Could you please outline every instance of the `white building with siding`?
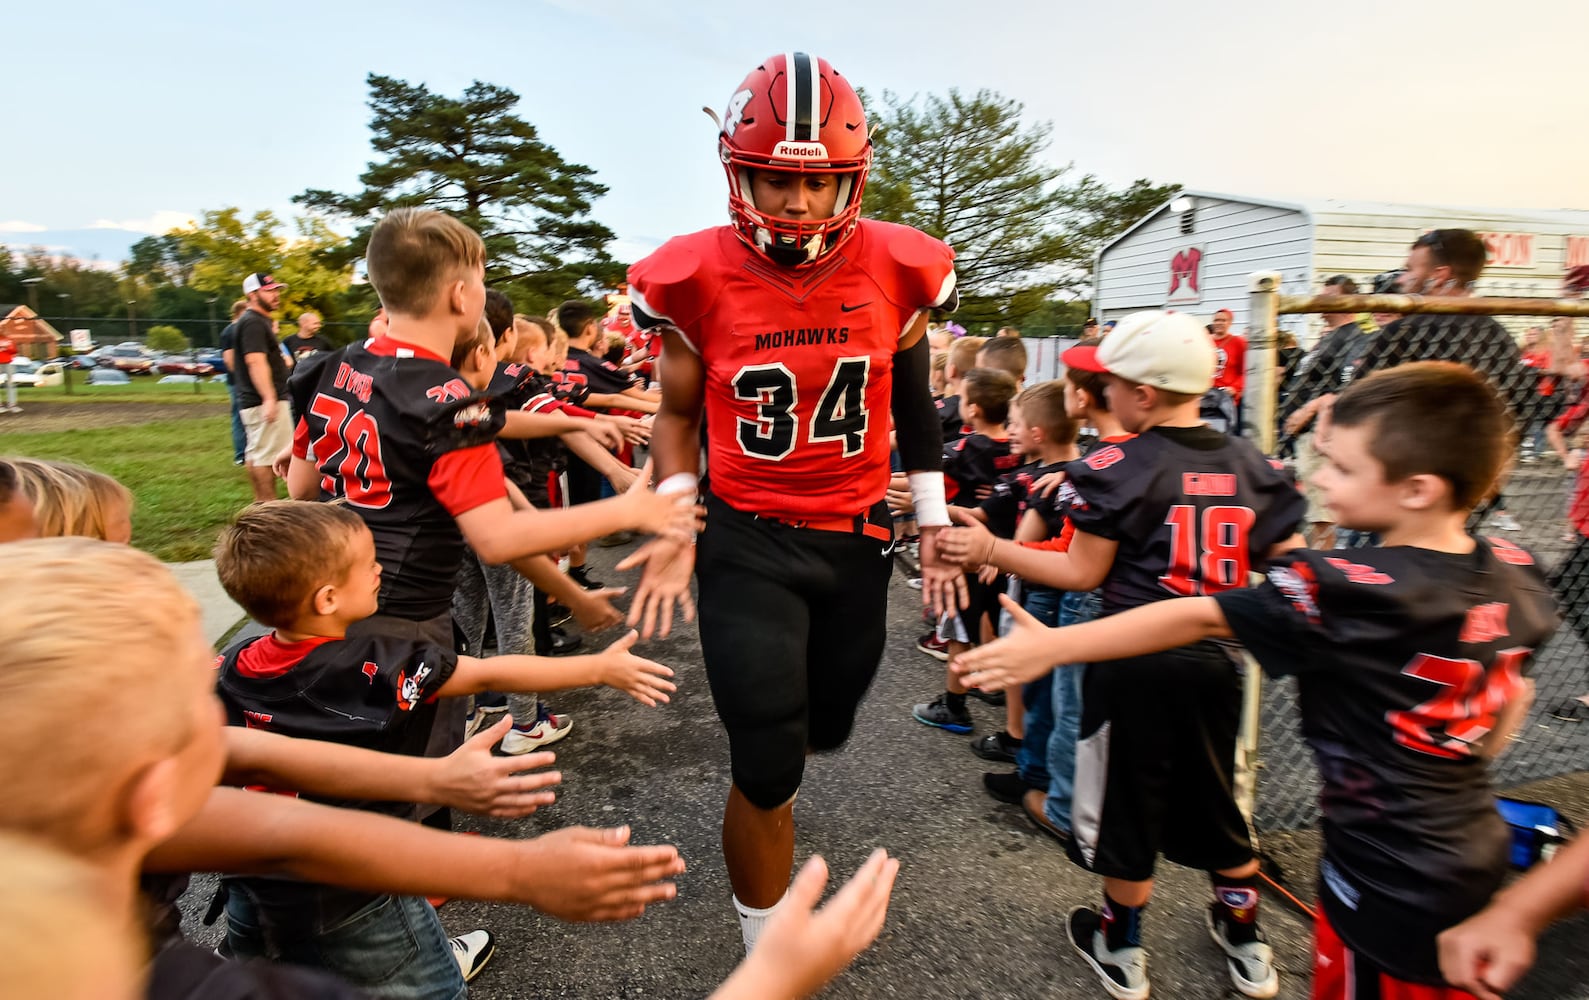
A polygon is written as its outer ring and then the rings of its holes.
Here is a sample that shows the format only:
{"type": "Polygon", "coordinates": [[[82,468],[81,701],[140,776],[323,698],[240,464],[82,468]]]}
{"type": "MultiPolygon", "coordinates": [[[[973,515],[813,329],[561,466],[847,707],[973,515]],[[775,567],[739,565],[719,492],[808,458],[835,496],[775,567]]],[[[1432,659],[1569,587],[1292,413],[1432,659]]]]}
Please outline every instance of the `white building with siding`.
{"type": "MultiPolygon", "coordinates": [[[[1234,330],[1246,330],[1249,275],[1256,270],[1280,272],[1285,295],[1317,292],[1326,278],[1343,273],[1357,280],[1365,293],[1374,274],[1401,268],[1412,241],[1434,228],[1466,228],[1482,233],[1490,250],[1490,262],[1475,289],[1481,295],[1555,297],[1567,267],[1589,263],[1589,211],[1493,210],[1324,200],[1293,203],[1200,191],[1182,191],[1100,250],[1094,270],[1094,311],[1102,320],[1117,319],[1136,310],[1166,308],[1189,312],[1206,320],[1220,307],[1235,312],[1234,330]]],[[[1282,317],[1282,326],[1309,343],[1319,327],[1302,328],[1302,317],[1282,317]]]]}

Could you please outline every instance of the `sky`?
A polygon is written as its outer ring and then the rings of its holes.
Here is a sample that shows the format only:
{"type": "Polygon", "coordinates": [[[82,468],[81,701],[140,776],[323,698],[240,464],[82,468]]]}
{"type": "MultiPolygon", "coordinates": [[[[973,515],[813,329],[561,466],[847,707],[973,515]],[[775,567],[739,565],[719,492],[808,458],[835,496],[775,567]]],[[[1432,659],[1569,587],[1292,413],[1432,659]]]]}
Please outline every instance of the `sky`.
{"type": "Polygon", "coordinates": [[[1589,145],[1579,66],[1589,30],[1589,3],[1547,0],[1512,6],[1472,0],[1357,5],[1168,0],[980,0],[814,0],[800,5],[679,0],[392,0],[379,4],[285,2],[244,6],[190,0],[76,1],[10,9],[6,17],[7,153],[0,161],[0,243],[49,245],[112,261],[142,234],[167,231],[206,210],[230,206],[295,215],[292,196],[310,187],[351,191],[370,156],[365,76],[374,71],[455,95],[476,78],[520,93],[520,112],[566,159],[592,167],[609,190],[592,213],[618,235],[613,255],[631,261],[671,236],[724,221],[726,190],[705,105],[720,110],[745,74],[768,55],[797,48],[821,56],[868,91],[913,95],[990,89],[1025,104],[1024,121],[1053,126],[1047,159],[1120,185],[1138,177],[1216,192],[1284,199],[1332,198],[1472,207],[1589,208],[1589,145]]]}

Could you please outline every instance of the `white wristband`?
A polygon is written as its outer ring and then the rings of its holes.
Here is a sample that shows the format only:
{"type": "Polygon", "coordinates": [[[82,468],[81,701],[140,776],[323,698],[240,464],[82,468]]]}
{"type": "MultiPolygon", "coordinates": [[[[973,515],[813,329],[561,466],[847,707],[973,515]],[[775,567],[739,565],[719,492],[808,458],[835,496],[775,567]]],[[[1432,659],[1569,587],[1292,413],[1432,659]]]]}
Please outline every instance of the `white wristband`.
{"type": "Polygon", "coordinates": [[[697,493],[699,480],[696,474],[685,472],[679,472],[668,477],[657,486],[655,492],[659,494],[688,493],[697,493]]]}
{"type": "Polygon", "coordinates": [[[914,472],[907,476],[915,510],[916,521],[920,527],[936,527],[947,526],[952,523],[947,511],[943,474],[939,472],[914,472]]]}

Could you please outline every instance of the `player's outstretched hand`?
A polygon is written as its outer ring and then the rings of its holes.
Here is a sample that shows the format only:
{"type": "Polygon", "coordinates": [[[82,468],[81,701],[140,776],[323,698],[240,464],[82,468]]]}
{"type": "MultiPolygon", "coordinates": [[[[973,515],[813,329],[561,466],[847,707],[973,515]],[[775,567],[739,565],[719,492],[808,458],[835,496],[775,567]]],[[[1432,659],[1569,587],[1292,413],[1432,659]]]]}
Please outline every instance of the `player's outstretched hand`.
{"type": "Polygon", "coordinates": [[[599,829],[572,826],[522,842],[524,851],[537,863],[523,865],[522,901],[546,914],[570,922],[620,921],[639,917],[648,905],[675,898],[676,886],[669,879],[684,872],[686,865],[672,845],[629,847],[630,829],[626,827],[599,829]]]}
{"type": "Polygon", "coordinates": [[[503,818],[516,818],[529,815],[541,806],[555,802],[555,796],[550,787],[561,783],[560,771],[541,771],[522,773],[552,766],[557,757],[551,751],[519,756],[494,756],[492,750],[506,736],[513,722],[511,715],[505,714],[495,725],[477,734],[448,756],[436,759],[431,792],[426,801],[481,815],[503,818]]]}
{"type": "Polygon", "coordinates": [[[796,875],[786,895],[765,926],[752,953],[710,1000],[740,1000],[744,998],[804,998],[818,991],[876,939],[884,923],[899,863],[880,849],[873,852],[864,865],[820,910],[814,909],[828,880],[828,866],[820,856],[812,856],[796,875]]]}
{"type": "Polygon", "coordinates": [[[627,588],[606,588],[595,591],[587,591],[577,587],[562,599],[583,631],[598,632],[619,624],[623,621],[623,613],[611,602],[626,592],[627,588]]]}
{"type": "Polygon", "coordinates": [[[674,676],[674,672],[662,664],[634,655],[631,651],[639,636],[638,632],[632,630],[596,655],[602,684],[624,692],[650,707],[656,707],[658,703],[668,703],[670,694],[676,690],[676,685],[666,679],[674,676]]]}
{"type": "Polygon", "coordinates": [[[616,566],[619,571],[643,565],[644,569],[626,622],[632,627],[638,626],[642,638],[649,639],[654,635],[664,638],[670,634],[676,609],[681,612],[685,621],[694,620],[695,606],[690,591],[690,582],[693,572],[695,549],[693,543],[681,543],[668,538],[657,538],[646,543],[616,566]]]}
{"type": "Polygon", "coordinates": [[[987,555],[992,549],[995,538],[983,523],[962,508],[952,507],[948,510],[957,527],[945,529],[938,535],[938,549],[945,562],[960,567],[965,570],[975,570],[985,564],[987,555]]]}
{"type": "Polygon", "coordinates": [[[925,607],[935,614],[943,614],[969,605],[969,594],[963,570],[959,567],[945,562],[941,553],[941,537],[950,530],[942,527],[923,526],[920,530],[920,555],[923,603],[925,607]]]}
{"type": "Polygon", "coordinates": [[[1004,637],[961,654],[952,661],[951,669],[967,686],[989,691],[1001,690],[1034,680],[1047,672],[1054,664],[1052,651],[1054,630],[1045,626],[1007,595],[1000,595],[1000,603],[1011,615],[1012,627],[1004,637]]]}
{"type": "Polygon", "coordinates": [[[1442,975],[1452,987],[1471,993],[1481,1000],[1501,1000],[1502,996],[1534,963],[1536,944],[1527,922],[1502,906],[1493,905],[1440,934],[1437,940],[1438,958],[1442,975]]]}

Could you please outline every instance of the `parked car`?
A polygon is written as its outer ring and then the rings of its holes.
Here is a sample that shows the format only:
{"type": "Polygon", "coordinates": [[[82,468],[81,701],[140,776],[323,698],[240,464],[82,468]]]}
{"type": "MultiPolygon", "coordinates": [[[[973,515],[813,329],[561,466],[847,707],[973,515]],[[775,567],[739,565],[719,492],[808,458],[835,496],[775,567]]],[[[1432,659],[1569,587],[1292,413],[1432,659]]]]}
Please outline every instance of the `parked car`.
{"type": "Polygon", "coordinates": [[[89,372],[88,385],[130,385],[130,377],[126,372],[113,368],[95,368],[89,372]]]}
{"type": "Polygon", "coordinates": [[[226,367],[222,351],[214,348],[200,349],[195,355],[195,361],[211,365],[217,373],[226,373],[226,367]]]}
{"type": "Polygon", "coordinates": [[[154,362],[139,344],[129,342],[115,345],[98,358],[101,364],[108,363],[116,369],[129,374],[151,374],[154,362]]]}
{"type": "Polygon", "coordinates": [[[34,385],[38,387],[50,387],[59,386],[63,384],[67,367],[65,363],[68,359],[60,359],[40,365],[36,370],[34,385]]]}
{"type": "Polygon", "coordinates": [[[99,363],[92,354],[86,355],[75,355],[70,357],[59,359],[60,363],[70,368],[78,370],[88,370],[99,367],[99,363]]]}
{"type": "Polygon", "coordinates": [[[164,357],[154,363],[155,370],[162,375],[173,375],[206,376],[214,374],[216,370],[213,365],[200,361],[190,356],[177,354],[164,357]]]}
{"type": "MultiPolygon", "coordinates": [[[[18,357],[11,364],[11,377],[17,387],[24,387],[36,385],[36,375],[40,364],[29,359],[18,357]]],[[[3,371],[0,371],[0,384],[3,384],[5,376],[3,371]]]]}

